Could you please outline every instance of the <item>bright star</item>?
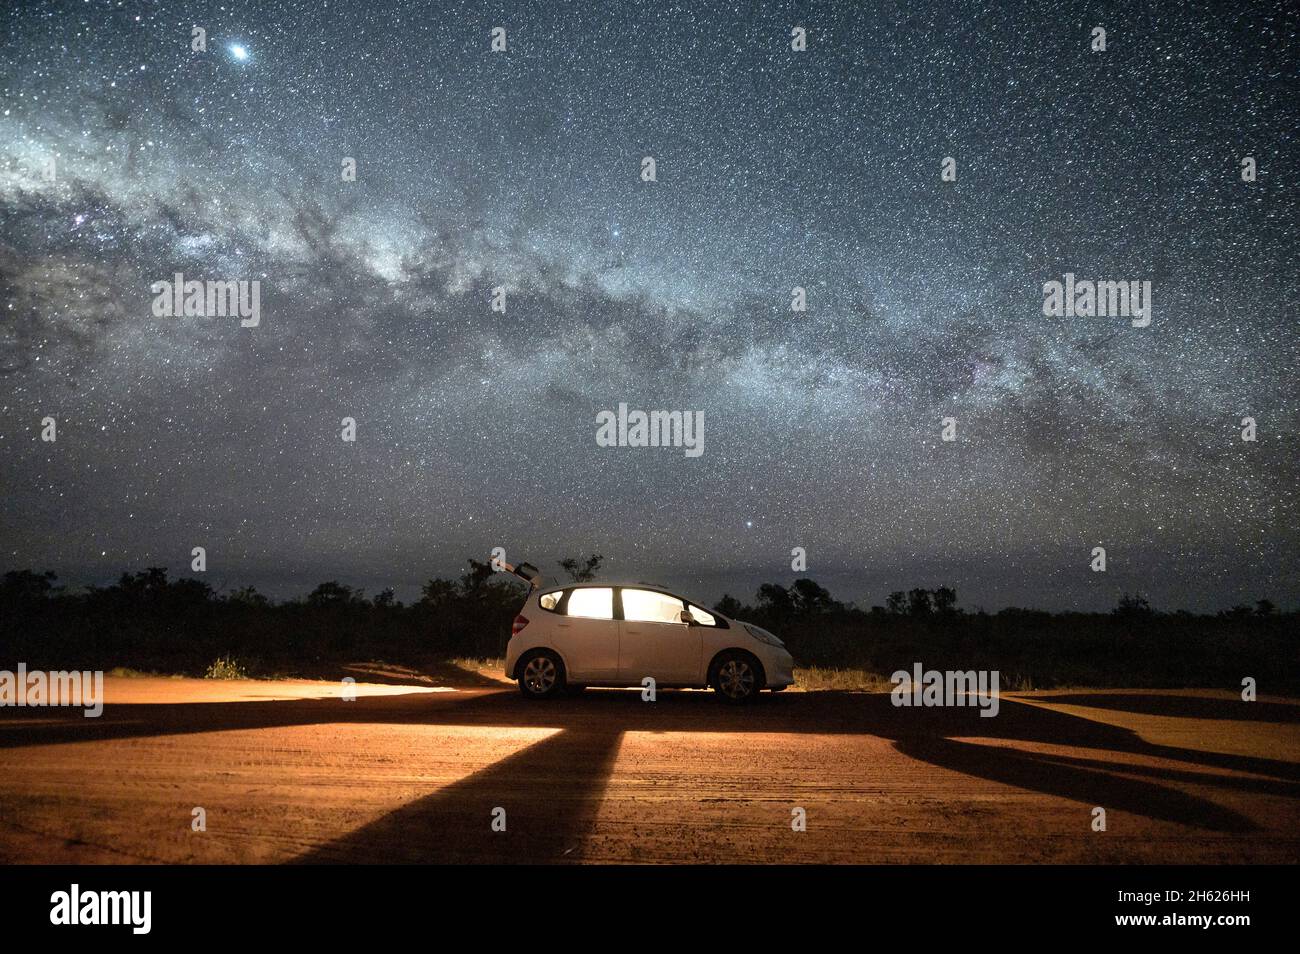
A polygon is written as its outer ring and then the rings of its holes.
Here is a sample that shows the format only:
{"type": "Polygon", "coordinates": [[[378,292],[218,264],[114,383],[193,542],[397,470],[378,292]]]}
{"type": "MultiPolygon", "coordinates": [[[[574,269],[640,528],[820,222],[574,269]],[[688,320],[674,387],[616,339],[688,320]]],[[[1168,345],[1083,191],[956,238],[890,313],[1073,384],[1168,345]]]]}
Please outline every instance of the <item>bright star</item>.
{"type": "Polygon", "coordinates": [[[247,60],[250,54],[247,48],[243,44],[234,43],[229,45],[229,50],[231,54],[236,60],[243,61],[247,60]]]}

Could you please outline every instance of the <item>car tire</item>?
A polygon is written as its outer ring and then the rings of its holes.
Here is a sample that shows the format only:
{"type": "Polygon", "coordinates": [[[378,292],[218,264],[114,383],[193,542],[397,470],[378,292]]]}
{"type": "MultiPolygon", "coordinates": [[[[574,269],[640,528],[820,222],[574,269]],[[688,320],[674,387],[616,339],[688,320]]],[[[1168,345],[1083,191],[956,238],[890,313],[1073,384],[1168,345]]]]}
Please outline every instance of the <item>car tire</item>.
{"type": "Polygon", "coordinates": [[[746,652],[737,650],[721,653],[711,666],[709,684],[721,699],[730,704],[746,704],[756,699],[764,685],[764,674],[760,663],[754,656],[746,652]]]}
{"type": "Polygon", "coordinates": [[[566,682],[563,663],[555,653],[545,650],[535,650],[526,654],[517,664],[518,684],[521,694],[530,699],[544,699],[555,698],[565,692],[566,682]]]}

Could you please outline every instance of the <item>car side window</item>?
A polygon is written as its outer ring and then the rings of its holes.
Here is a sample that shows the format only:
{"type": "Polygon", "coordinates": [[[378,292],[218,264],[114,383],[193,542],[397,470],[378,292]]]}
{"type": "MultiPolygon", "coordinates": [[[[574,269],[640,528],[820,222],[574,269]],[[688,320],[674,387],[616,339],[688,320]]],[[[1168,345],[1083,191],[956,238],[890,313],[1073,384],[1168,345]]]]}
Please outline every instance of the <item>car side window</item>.
{"type": "Polygon", "coordinates": [[[686,607],[682,599],[654,591],[624,588],[622,592],[623,616],[625,621],[642,622],[670,623],[681,624],[680,615],[686,607]]]}
{"type": "Polygon", "coordinates": [[[696,606],[688,604],[688,610],[696,623],[703,626],[717,627],[717,619],[711,614],[696,606]]]}
{"type": "Polygon", "coordinates": [[[613,620],[613,589],[609,587],[581,587],[570,590],[567,605],[567,616],[574,617],[613,620]]]}

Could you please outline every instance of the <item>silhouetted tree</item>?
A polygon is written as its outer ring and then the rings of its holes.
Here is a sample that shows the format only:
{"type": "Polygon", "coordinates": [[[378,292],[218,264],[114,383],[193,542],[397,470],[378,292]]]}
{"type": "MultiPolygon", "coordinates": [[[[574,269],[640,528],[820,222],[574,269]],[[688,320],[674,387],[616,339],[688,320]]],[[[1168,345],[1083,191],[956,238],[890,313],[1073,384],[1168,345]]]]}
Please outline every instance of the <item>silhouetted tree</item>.
{"type": "Polygon", "coordinates": [[[428,580],[422,587],[422,595],[418,605],[436,609],[445,606],[455,600],[458,596],[458,588],[456,583],[450,580],[439,578],[428,580]]]}
{"type": "Polygon", "coordinates": [[[1243,604],[1237,604],[1227,610],[1223,610],[1218,613],[1219,616],[1235,620],[1245,620],[1251,618],[1254,614],[1250,606],[1243,604]]]}
{"type": "Polygon", "coordinates": [[[930,591],[922,588],[913,588],[908,593],[908,614],[915,617],[929,616],[933,609],[930,591]]]}
{"type": "Polygon", "coordinates": [[[39,574],[30,570],[6,571],[0,586],[0,599],[5,605],[14,602],[26,602],[45,599],[54,588],[54,581],[58,578],[51,570],[39,574]]]}
{"type": "Polygon", "coordinates": [[[744,613],[744,608],[740,601],[728,594],[724,594],[722,598],[713,606],[715,610],[724,615],[735,619],[744,613]]]}
{"type": "Polygon", "coordinates": [[[328,581],[318,585],[307,597],[307,603],[312,606],[321,607],[347,605],[355,599],[355,591],[351,587],[341,584],[336,581],[328,581]]]}
{"type": "Polygon", "coordinates": [[[557,562],[568,574],[572,582],[578,583],[591,582],[596,578],[603,561],[603,555],[593,554],[584,560],[573,557],[563,559],[557,562]]]}
{"type": "Polygon", "coordinates": [[[1264,617],[1268,617],[1274,615],[1276,611],[1276,605],[1266,598],[1257,601],[1255,612],[1257,616],[1264,617]]]}
{"type": "Polygon", "coordinates": [[[252,586],[246,586],[239,589],[232,591],[227,599],[233,603],[261,607],[266,607],[269,603],[267,597],[259,592],[252,586]]]}
{"type": "Polygon", "coordinates": [[[932,599],[935,612],[942,616],[954,616],[957,597],[956,591],[950,587],[942,586],[932,591],[932,599]]]}
{"type": "Polygon", "coordinates": [[[907,602],[906,595],[902,590],[891,592],[888,596],[886,602],[886,609],[888,613],[895,615],[901,615],[906,612],[907,602]]]}
{"type": "Polygon", "coordinates": [[[143,602],[153,599],[165,590],[168,584],[166,567],[149,567],[144,571],[133,574],[123,573],[116,585],[108,589],[118,595],[133,602],[143,602]]]}
{"type": "Polygon", "coordinates": [[[1113,612],[1116,616],[1128,618],[1150,617],[1153,612],[1149,602],[1140,594],[1132,594],[1124,593],[1120,598],[1117,606],[1113,612]]]}
{"type": "Polygon", "coordinates": [[[471,557],[467,559],[471,568],[461,576],[461,586],[464,591],[469,592],[477,590],[481,587],[497,572],[490,562],[481,562],[471,557]]]}
{"type": "Polygon", "coordinates": [[[794,609],[794,602],[789,591],[778,584],[772,583],[765,583],[760,585],[756,595],[758,611],[777,616],[788,616],[792,614],[794,609]]]}
{"type": "Polygon", "coordinates": [[[209,584],[200,580],[191,578],[183,578],[170,583],[164,591],[164,599],[168,605],[179,608],[199,606],[206,603],[212,598],[213,592],[209,584]]]}
{"type": "Polygon", "coordinates": [[[793,583],[790,588],[790,597],[796,611],[801,613],[813,615],[830,611],[837,606],[828,590],[808,578],[800,578],[793,583]]]}

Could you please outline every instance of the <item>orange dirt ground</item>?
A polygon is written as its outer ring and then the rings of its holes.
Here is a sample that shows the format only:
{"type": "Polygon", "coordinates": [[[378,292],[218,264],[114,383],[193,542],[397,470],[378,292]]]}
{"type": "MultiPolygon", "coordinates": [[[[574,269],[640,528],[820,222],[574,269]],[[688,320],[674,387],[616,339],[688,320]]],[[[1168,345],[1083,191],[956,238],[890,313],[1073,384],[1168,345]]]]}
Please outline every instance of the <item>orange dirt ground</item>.
{"type": "Polygon", "coordinates": [[[0,708],[0,860],[7,863],[552,862],[827,862],[1164,863],[1300,861],[1300,702],[1278,699],[1244,703],[1233,693],[1212,691],[1082,690],[1004,694],[997,718],[979,718],[978,709],[894,708],[887,694],[785,692],[744,708],[727,708],[706,692],[663,692],[650,704],[634,691],[591,690],[581,697],[538,704],[483,676],[470,689],[358,684],[356,701],[343,701],[340,683],[108,678],[103,717],[89,720],[77,709],[0,708]],[[807,832],[791,831],[793,808],[806,809],[807,832]],[[190,829],[195,806],[206,810],[206,832],[190,829]],[[1106,832],[1091,830],[1096,806],[1106,809],[1106,832]],[[491,830],[495,808],[505,808],[506,831],[491,830]]]}

